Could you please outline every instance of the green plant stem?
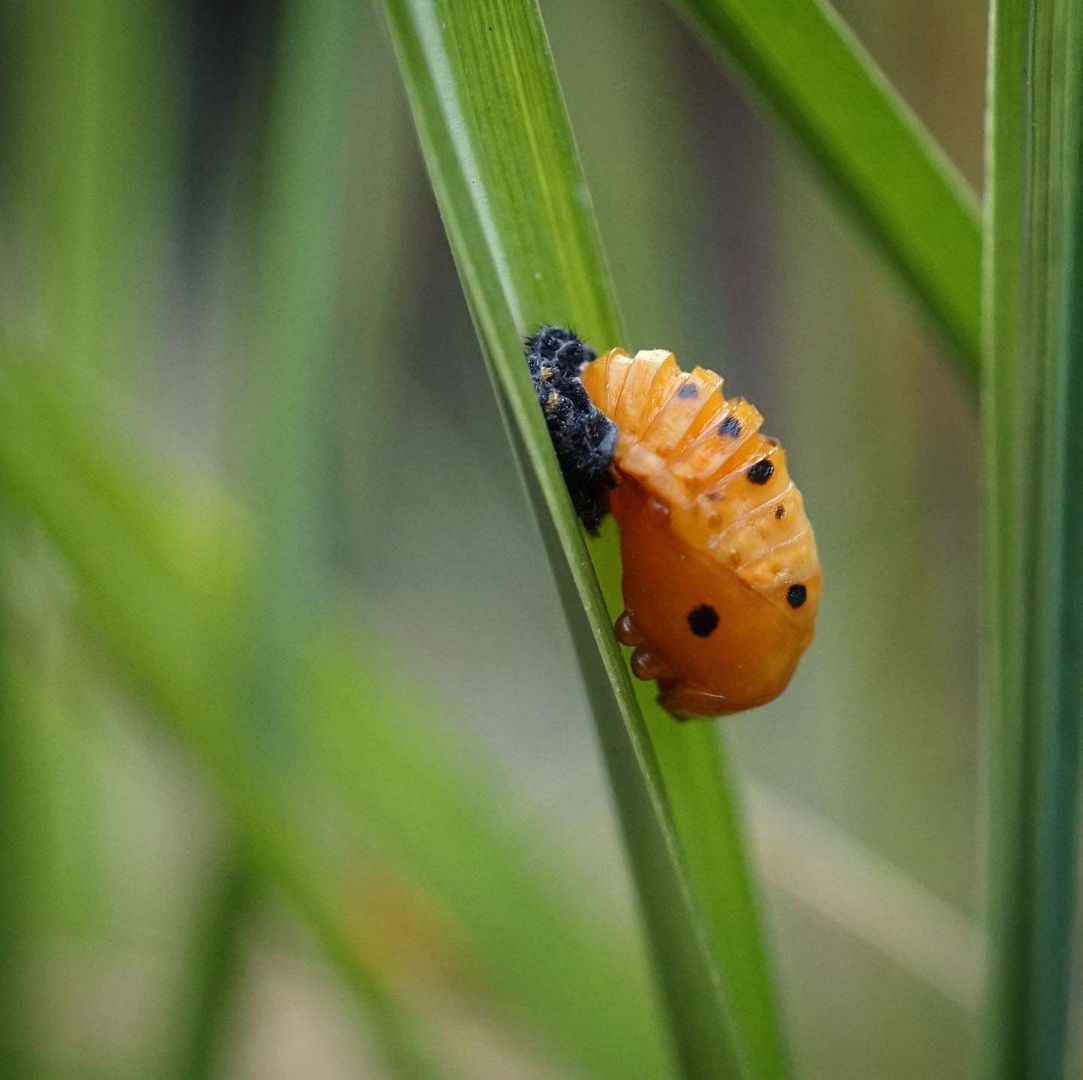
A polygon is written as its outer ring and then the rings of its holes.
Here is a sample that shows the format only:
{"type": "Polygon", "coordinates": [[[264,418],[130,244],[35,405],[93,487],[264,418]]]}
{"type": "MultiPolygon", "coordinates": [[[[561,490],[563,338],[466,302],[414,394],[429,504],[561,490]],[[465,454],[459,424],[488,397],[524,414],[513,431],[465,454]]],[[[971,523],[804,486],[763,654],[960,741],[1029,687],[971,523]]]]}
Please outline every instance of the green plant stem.
{"type": "Polygon", "coordinates": [[[244,928],[248,925],[255,900],[262,892],[258,878],[254,876],[243,851],[231,844],[218,858],[213,859],[204,901],[205,907],[196,925],[182,1014],[191,1018],[185,1027],[175,1074],[182,1080],[202,1080],[218,1075],[223,1041],[232,1017],[235,995],[243,970],[244,928]]]}
{"type": "Polygon", "coordinates": [[[952,358],[968,380],[976,384],[981,346],[980,300],[981,248],[978,201],[949,160],[826,0],[669,0],[699,33],[709,51],[733,62],[909,286],[955,348],[952,358]]]}
{"type": "Polygon", "coordinates": [[[577,648],[682,1066],[687,1075],[779,1076],[785,1072],[785,1053],[733,806],[712,734],[679,728],[650,705],[655,723],[645,722],[612,631],[612,615],[599,592],[595,566],[614,565],[615,545],[611,535],[586,552],[522,358],[522,336],[546,321],[571,325],[602,348],[620,342],[619,320],[575,148],[535,3],[483,0],[467,5],[441,0],[387,0],[385,7],[433,186],[514,450],[524,473],[577,648]],[[668,788],[697,776],[697,793],[668,788]]]}
{"type": "MultiPolygon", "coordinates": [[[[733,787],[724,745],[726,735],[710,723],[675,724],[672,717],[658,706],[656,684],[636,681],[635,692],[663,781],[668,805],[695,884],[714,949],[722,959],[720,976],[744,1037],[756,1046],[761,1068],[768,1064],[781,1075],[786,1069],[785,1049],[779,1036],[778,1001],[770,979],[765,944],[761,938],[756,888],[748,866],[739,800],[733,787]]],[[[615,620],[624,609],[615,522],[607,520],[592,548],[610,615],[615,620]]]]}
{"type": "Polygon", "coordinates": [[[1083,154],[1083,5],[1076,1],[997,0],[991,18],[989,185],[986,220],[985,310],[987,351],[985,409],[988,438],[988,520],[989,624],[986,807],[989,818],[987,889],[990,955],[982,1031],[982,1069],[986,1078],[1063,1076],[1067,1060],[1076,883],[1081,718],[1083,714],[1083,563],[1083,514],[1077,485],[1083,472],[1083,441],[1078,430],[1083,400],[1083,226],[1080,213],[1083,154]]]}
{"type": "Polygon", "coordinates": [[[30,264],[56,344],[70,364],[83,364],[99,374],[128,370],[131,362],[147,360],[138,344],[144,327],[161,312],[163,275],[153,271],[166,244],[166,223],[171,222],[177,180],[176,66],[179,55],[180,9],[161,0],[89,0],[73,5],[62,0],[18,1],[10,6],[14,36],[7,53],[19,106],[14,118],[17,208],[31,249],[48,255],[30,264]]]}
{"type": "MultiPolygon", "coordinates": [[[[32,1075],[27,1004],[27,974],[30,969],[33,919],[28,898],[31,877],[27,860],[32,832],[26,814],[31,805],[27,788],[26,730],[20,722],[13,657],[10,652],[11,608],[6,581],[0,581],[0,1059],[4,1064],[4,1073],[15,1080],[32,1075]]],[[[12,538],[6,522],[0,538],[10,548],[12,538]]],[[[9,558],[0,563],[1,572],[6,572],[14,560],[9,549],[9,558]]]]}

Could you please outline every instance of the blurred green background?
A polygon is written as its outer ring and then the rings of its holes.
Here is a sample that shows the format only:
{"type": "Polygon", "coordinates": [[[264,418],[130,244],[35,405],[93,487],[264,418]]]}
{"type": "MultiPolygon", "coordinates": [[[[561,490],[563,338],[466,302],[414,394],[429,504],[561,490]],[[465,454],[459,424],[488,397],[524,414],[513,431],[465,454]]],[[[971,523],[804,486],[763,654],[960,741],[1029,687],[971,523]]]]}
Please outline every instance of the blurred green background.
{"type": "MultiPolygon", "coordinates": [[[[291,6],[287,3],[50,2],[4,6],[1,311],[5,337],[28,341],[83,369],[133,464],[176,471],[260,514],[290,505],[290,590],[252,632],[266,647],[256,741],[284,790],[333,849],[376,971],[421,1014],[424,1039],[454,1076],[575,1076],[575,1069],[479,983],[449,915],[407,873],[415,860],[343,780],[326,776],[306,723],[281,723],[272,629],[329,607],[382,685],[371,689],[371,725],[402,724],[469,790],[480,781],[485,811],[530,842],[530,863],[565,886],[580,881],[637,973],[645,963],[600,759],[550,572],[515,471],[418,150],[379,10],[364,5],[324,73],[337,118],[336,169],[318,203],[332,211],[302,280],[275,278],[274,244],[303,244],[314,232],[276,236],[276,207],[298,192],[276,171],[290,127],[291,6]],[[265,357],[298,327],[273,321],[276,290],[299,284],[321,314],[305,333],[308,403],[283,427],[259,404],[265,357]],[[288,426],[307,414],[307,441],[288,426]]],[[[978,441],[973,397],[941,359],[942,344],[780,133],[665,6],[646,0],[543,0],[542,7],[633,348],[663,347],[726,374],[728,391],[750,397],[786,447],[816,528],[826,581],[818,639],[782,700],[720,725],[735,755],[769,905],[770,935],[802,1077],[959,1077],[966,1069],[977,983],[976,884],[978,441]]],[[[7,852],[2,893],[11,1053],[27,1072],[63,1076],[160,1076],[178,1068],[237,1077],[390,1076],[364,1017],[289,902],[250,876],[221,806],[223,788],[143,704],[107,658],[51,543],[10,515],[4,521],[7,852]]],[[[839,3],[841,12],[975,187],[980,183],[984,4],[839,3]]],[[[481,864],[446,847],[448,880],[481,864]]],[[[508,893],[505,908],[529,921],[533,897],[508,893]]],[[[198,535],[202,519],[193,503],[181,531],[198,535]]]]}

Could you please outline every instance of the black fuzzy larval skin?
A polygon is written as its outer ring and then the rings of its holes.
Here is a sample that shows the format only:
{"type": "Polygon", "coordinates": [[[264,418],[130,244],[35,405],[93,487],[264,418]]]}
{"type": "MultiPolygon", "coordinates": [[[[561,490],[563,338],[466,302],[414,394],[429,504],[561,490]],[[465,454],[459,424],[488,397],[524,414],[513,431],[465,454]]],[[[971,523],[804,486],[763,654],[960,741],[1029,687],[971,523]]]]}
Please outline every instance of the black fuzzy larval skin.
{"type": "Polygon", "coordinates": [[[608,491],[615,485],[610,468],[619,435],[618,427],[595,407],[581,382],[580,373],[583,366],[595,358],[595,352],[569,329],[546,325],[526,341],[526,358],[575,510],[588,530],[594,533],[607,511],[608,491]]]}

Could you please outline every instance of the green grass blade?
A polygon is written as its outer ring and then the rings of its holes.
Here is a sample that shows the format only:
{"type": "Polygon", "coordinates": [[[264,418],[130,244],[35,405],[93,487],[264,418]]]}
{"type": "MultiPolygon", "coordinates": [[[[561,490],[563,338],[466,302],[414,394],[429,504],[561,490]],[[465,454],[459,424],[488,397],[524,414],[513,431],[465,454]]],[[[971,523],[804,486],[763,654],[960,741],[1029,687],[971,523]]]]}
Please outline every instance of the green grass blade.
{"type": "Polygon", "coordinates": [[[71,363],[86,363],[98,372],[124,370],[139,356],[139,339],[162,309],[165,276],[157,272],[168,255],[166,230],[177,196],[177,108],[180,8],[155,0],[89,0],[74,6],[59,0],[11,5],[13,39],[8,51],[18,107],[13,116],[15,197],[19,220],[28,231],[27,247],[38,256],[29,262],[29,280],[39,289],[52,338],[71,363]]]}
{"type": "MultiPolygon", "coordinates": [[[[763,1067],[784,1072],[785,1062],[763,942],[755,931],[759,921],[754,887],[748,872],[739,802],[731,792],[730,773],[725,751],[712,724],[678,724],[657,705],[655,684],[636,682],[634,690],[662,776],[665,795],[698,897],[702,898],[702,912],[723,968],[723,976],[740,1029],[749,1043],[759,1048],[763,1067]]],[[[623,610],[617,535],[612,519],[603,524],[599,542],[592,544],[601,585],[612,620],[623,610]]]]}
{"type": "Polygon", "coordinates": [[[1073,912],[1076,892],[1080,733],[1083,710],[1083,626],[1078,597],[1083,593],[1083,513],[1077,479],[1083,472],[1083,444],[1077,420],[1083,407],[1083,132],[1083,5],[1074,0],[1042,5],[1031,0],[997,0],[991,24],[989,187],[986,223],[985,310],[988,355],[985,405],[989,446],[988,477],[989,666],[986,797],[989,825],[987,888],[990,956],[983,1028],[983,1074],[987,1077],[1051,1077],[1065,1074],[1071,997],[1073,912]]]}
{"type": "Polygon", "coordinates": [[[312,608],[313,579],[321,554],[315,522],[320,508],[321,416],[334,348],[334,322],[340,303],[339,282],[344,240],[341,224],[349,209],[353,147],[346,137],[356,99],[361,13],[353,0],[334,0],[316,5],[297,0],[284,6],[277,75],[271,109],[273,119],[260,224],[259,260],[250,331],[252,344],[242,400],[247,411],[251,441],[248,464],[255,471],[254,502],[262,544],[258,598],[262,609],[254,615],[258,677],[268,685],[267,706],[288,708],[289,693],[275,655],[289,648],[312,608]]]}
{"type": "Polygon", "coordinates": [[[708,50],[732,61],[770,108],[908,284],[956,348],[955,360],[967,377],[976,382],[981,344],[980,313],[981,243],[977,200],[944,154],[826,0],[670,0],[700,34],[708,50]]]}
{"type": "MultiPolygon", "coordinates": [[[[1,563],[5,577],[0,587],[3,602],[0,613],[0,851],[4,852],[0,873],[0,1060],[5,1061],[5,1070],[14,1078],[35,1075],[33,1041],[30,1032],[28,977],[33,960],[34,926],[31,859],[38,831],[32,816],[34,801],[30,796],[27,744],[28,736],[23,695],[18,694],[18,673],[11,642],[15,627],[6,572],[16,564],[10,556],[1,563]]],[[[10,548],[13,536],[6,520],[0,536],[10,548]]]]}
{"type": "MultiPolygon", "coordinates": [[[[68,364],[112,372],[128,369],[143,329],[158,317],[167,274],[160,271],[176,185],[178,27],[183,18],[178,8],[152,0],[93,0],[77,6],[46,0],[6,5],[3,15],[8,90],[5,123],[8,152],[4,167],[5,257],[2,271],[4,336],[29,322],[65,354],[68,364]]],[[[12,969],[38,980],[50,948],[61,938],[89,949],[144,929],[118,915],[128,882],[107,870],[111,837],[104,823],[109,796],[100,770],[88,766],[81,700],[69,677],[69,642],[60,640],[65,601],[44,597],[49,564],[33,531],[19,527],[4,532],[4,570],[17,570],[18,588],[5,589],[2,618],[16,633],[7,640],[5,689],[14,689],[6,733],[4,781],[13,768],[19,776],[14,791],[4,792],[5,876],[18,875],[14,908],[3,913],[4,952],[12,969]]],[[[26,987],[0,990],[5,1005],[4,1070],[19,1075],[17,1042],[27,1045],[21,1064],[32,1074],[47,1070],[63,1039],[41,1039],[40,1017],[10,1018],[26,1004],[26,987]]]]}
{"type": "MultiPolygon", "coordinates": [[[[252,344],[239,412],[247,423],[243,476],[253,480],[257,544],[244,671],[247,684],[242,715],[272,768],[288,772],[300,759],[289,729],[305,711],[295,657],[297,640],[304,637],[313,613],[314,577],[320,554],[314,536],[319,500],[319,396],[331,351],[340,257],[339,224],[347,212],[348,123],[357,68],[359,11],[349,0],[321,4],[289,3],[284,8],[278,41],[262,204],[257,215],[260,242],[247,330],[252,344]]],[[[181,1052],[182,1076],[211,1075],[229,1003],[246,918],[261,892],[261,879],[246,863],[243,850],[231,848],[210,888],[208,925],[195,942],[194,965],[206,968],[192,973],[188,1047],[181,1052]]]]}
{"type": "Polygon", "coordinates": [[[212,859],[202,902],[203,908],[196,923],[182,994],[182,1035],[171,1074],[183,1080],[200,1080],[218,1075],[221,1051],[236,1010],[236,993],[243,974],[244,931],[263,891],[261,879],[251,866],[244,850],[230,843],[219,858],[212,859]]]}
{"type": "MultiPolygon", "coordinates": [[[[495,387],[545,538],[580,659],[683,1066],[689,1074],[777,1076],[785,1071],[783,1046],[738,830],[713,730],[679,727],[648,703],[646,724],[610,626],[619,595],[610,589],[608,610],[562,482],[522,358],[522,337],[544,321],[568,324],[602,348],[620,341],[619,322],[583,180],[537,8],[529,2],[460,4],[425,0],[388,0],[385,6],[433,185],[495,387]]],[[[595,550],[600,563],[612,563],[612,536],[595,550]]]]}

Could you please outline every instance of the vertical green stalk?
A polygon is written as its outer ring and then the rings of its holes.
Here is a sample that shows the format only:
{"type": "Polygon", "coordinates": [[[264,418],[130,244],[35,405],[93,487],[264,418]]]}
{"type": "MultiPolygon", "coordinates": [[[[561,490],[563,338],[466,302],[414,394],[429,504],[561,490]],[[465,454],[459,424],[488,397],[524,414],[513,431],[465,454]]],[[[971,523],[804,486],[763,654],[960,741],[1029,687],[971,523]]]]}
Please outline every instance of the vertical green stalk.
{"type": "Polygon", "coordinates": [[[187,978],[187,1021],[175,1071],[180,1080],[200,1080],[218,1075],[219,1051],[233,1016],[234,995],[241,976],[244,930],[249,923],[253,905],[259,895],[247,857],[234,845],[228,845],[221,857],[212,861],[202,912],[196,925],[187,978]]]}
{"type": "MultiPolygon", "coordinates": [[[[271,113],[273,120],[259,225],[248,384],[245,390],[257,544],[251,608],[247,626],[247,745],[284,790],[295,790],[309,765],[302,723],[312,706],[305,697],[301,645],[310,635],[320,593],[318,526],[320,499],[321,404],[327,397],[342,255],[342,223],[348,202],[352,144],[347,135],[356,98],[360,37],[360,10],[353,0],[328,0],[319,4],[293,0],[284,7],[271,113]]],[[[380,973],[370,968],[365,1001],[373,1028],[390,1063],[409,1075],[430,1075],[431,1068],[395,995],[382,983],[380,973]]]]}
{"type": "Polygon", "coordinates": [[[335,0],[317,5],[295,0],[284,6],[271,107],[272,125],[258,232],[258,258],[249,339],[251,347],[239,404],[247,412],[247,462],[253,482],[253,503],[260,542],[252,633],[253,674],[260,698],[254,721],[273,740],[300,707],[290,661],[297,640],[310,624],[318,563],[320,413],[334,346],[332,331],[339,293],[342,254],[341,221],[347,209],[350,122],[357,82],[359,14],[351,0],[335,0]]]}
{"type": "Polygon", "coordinates": [[[147,361],[141,332],[161,310],[163,274],[158,273],[165,248],[165,229],[178,172],[174,167],[177,134],[175,88],[178,19],[175,7],[157,0],[39,0],[12,4],[14,40],[5,56],[12,64],[18,107],[14,116],[19,219],[26,231],[28,279],[37,287],[54,342],[67,363],[83,363],[99,373],[123,371],[132,360],[147,361]]]}
{"type": "MultiPolygon", "coordinates": [[[[31,833],[26,817],[28,806],[25,743],[25,731],[20,723],[14,683],[15,673],[9,643],[11,639],[11,606],[6,581],[0,582],[0,1059],[4,1064],[4,1074],[17,1079],[31,1074],[29,1026],[26,1011],[26,978],[33,922],[28,900],[30,884],[26,857],[31,833]]],[[[12,539],[9,529],[0,532],[3,543],[10,547],[12,539]]],[[[0,560],[0,571],[5,573],[13,559],[0,560]]]]}
{"type": "Polygon", "coordinates": [[[988,569],[990,574],[987,761],[989,962],[983,1033],[984,1077],[1060,1077],[1066,1065],[1077,853],[1080,729],[1083,712],[1083,657],[1080,598],[1083,594],[1083,514],[1078,487],[1083,470],[1083,443],[1077,419],[1083,414],[1083,229],[1080,219],[1083,135],[1080,102],[1083,13],[1081,0],[996,0],[991,21],[988,191],[986,212],[985,319],[986,340],[985,413],[989,451],[988,569]]]}
{"type": "MultiPolygon", "coordinates": [[[[341,222],[345,218],[352,144],[349,138],[359,55],[359,10],[351,0],[312,4],[299,0],[284,5],[279,32],[260,207],[256,215],[256,265],[245,337],[249,350],[237,407],[245,437],[237,463],[252,486],[255,524],[252,573],[243,613],[235,703],[240,744],[279,798],[307,789],[306,737],[300,725],[308,710],[299,655],[318,609],[320,552],[318,544],[320,413],[333,346],[332,334],[340,286],[341,222]]],[[[211,1075],[242,951],[239,940],[262,888],[259,853],[250,835],[242,835],[215,870],[205,923],[195,947],[193,1011],[179,1065],[185,1076],[211,1075]]],[[[326,950],[359,975],[353,981],[388,1060],[406,1075],[428,1075],[431,1070],[399,1005],[361,955],[326,933],[318,920],[312,925],[326,950]]],[[[315,875],[290,892],[302,918],[311,916],[311,899],[328,893],[315,875]]]]}
{"type": "Polygon", "coordinates": [[[612,635],[612,617],[619,608],[619,587],[599,594],[598,571],[608,578],[618,557],[611,533],[586,551],[522,357],[522,337],[546,321],[570,325],[601,349],[622,342],[619,318],[586,188],[536,2],[499,0],[387,0],[384,4],[432,183],[513,447],[522,467],[578,652],[680,1062],[687,1076],[785,1076],[786,1052],[743,850],[739,821],[713,729],[677,725],[653,703],[637,704],[627,665],[612,635]]]}
{"type": "Polygon", "coordinates": [[[710,51],[729,58],[855,218],[855,223],[872,238],[958,352],[947,356],[970,378],[977,375],[980,340],[980,236],[975,198],[950,161],[895,90],[828,0],[670,0],[671,5],[688,19],[710,51]]]}
{"type": "MultiPolygon", "coordinates": [[[[177,22],[172,7],[153,0],[90,0],[74,5],[59,0],[17,1],[5,7],[7,83],[5,181],[11,185],[4,198],[17,244],[5,253],[2,270],[5,344],[33,323],[32,337],[47,336],[68,367],[103,375],[127,370],[140,325],[153,320],[165,276],[148,270],[160,252],[172,171],[174,33],[177,22]]],[[[33,1045],[25,1010],[25,981],[37,955],[56,936],[87,939],[119,932],[116,914],[124,883],[103,870],[108,860],[101,775],[84,760],[85,736],[69,697],[70,643],[61,628],[65,602],[49,585],[53,566],[36,533],[12,522],[2,535],[4,569],[19,574],[5,581],[0,605],[5,645],[0,703],[3,866],[0,961],[19,985],[1,988],[0,1072],[14,1075],[49,1058],[49,1049],[33,1045]],[[13,614],[13,595],[32,612],[29,619],[13,614]]]]}

